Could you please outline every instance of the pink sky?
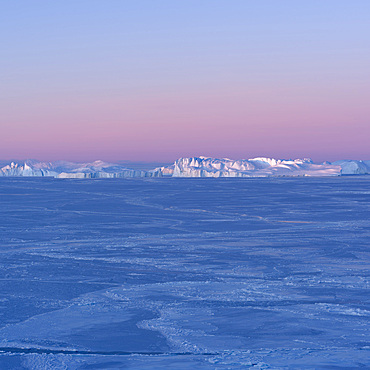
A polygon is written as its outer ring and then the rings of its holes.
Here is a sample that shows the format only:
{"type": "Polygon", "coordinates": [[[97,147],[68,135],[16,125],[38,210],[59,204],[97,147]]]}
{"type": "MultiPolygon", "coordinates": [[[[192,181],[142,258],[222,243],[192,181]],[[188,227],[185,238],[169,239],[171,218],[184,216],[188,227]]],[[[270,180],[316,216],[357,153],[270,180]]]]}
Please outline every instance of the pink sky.
{"type": "Polygon", "coordinates": [[[0,92],[0,159],[83,160],[101,160],[172,161],[181,156],[206,155],[218,157],[245,158],[268,156],[277,158],[310,157],[316,161],[343,159],[370,159],[369,139],[370,133],[370,72],[370,28],[367,15],[370,6],[368,2],[349,3],[344,1],[308,2],[299,6],[293,1],[280,2],[264,0],[264,4],[235,0],[231,8],[226,1],[179,2],[161,1],[155,6],[148,0],[116,2],[114,8],[96,2],[92,3],[83,0],[70,7],[72,3],[49,6],[24,5],[23,13],[13,4],[7,4],[3,13],[2,48],[7,56],[1,59],[2,85],[0,92]]]}
{"type": "Polygon", "coordinates": [[[343,158],[363,158],[368,156],[368,123],[363,117],[370,117],[370,109],[364,94],[359,91],[348,91],[349,97],[341,91],[321,91],[317,97],[313,91],[285,87],[241,89],[229,87],[213,91],[202,91],[168,95],[123,97],[119,96],[96,97],[85,96],[76,101],[69,101],[60,96],[43,97],[42,102],[34,98],[23,105],[23,110],[19,111],[17,106],[8,105],[3,112],[7,116],[6,135],[2,135],[1,158],[23,158],[85,160],[101,159],[106,160],[171,161],[181,156],[201,155],[224,156],[235,158],[246,158],[255,156],[292,157],[311,157],[315,160],[333,160],[343,158]]]}

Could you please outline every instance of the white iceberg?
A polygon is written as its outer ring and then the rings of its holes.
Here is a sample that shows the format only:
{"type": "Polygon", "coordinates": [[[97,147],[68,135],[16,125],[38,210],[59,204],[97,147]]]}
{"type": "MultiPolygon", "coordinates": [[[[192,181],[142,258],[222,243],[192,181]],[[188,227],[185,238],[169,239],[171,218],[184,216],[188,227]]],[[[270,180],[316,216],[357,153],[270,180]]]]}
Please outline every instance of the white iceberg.
{"type": "Polygon", "coordinates": [[[85,163],[77,163],[64,161],[48,162],[41,162],[29,160],[21,164],[13,162],[0,169],[0,176],[14,177],[19,176],[53,177],[60,178],[120,178],[143,177],[242,177],[321,176],[360,175],[370,174],[370,161],[354,160],[340,160],[332,163],[326,162],[317,165],[310,159],[279,159],[260,157],[236,160],[225,158],[218,159],[210,157],[200,156],[178,159],[171,165],[150,170],[130,169],[118,164],[104,162],[99,160],[85,163]]]}
{"type": "Polygon", "coordinates": [[[250,159],[234,160],[226,158],[219,159],[210,157],[199,156],[201,157],[179,158],[172,166],[159,168],[164,176],[171,174],[174,177],[259,177],[282,176],[340,176],[342,170],[339,165],[327,163],[319,164],[314,164],[311,159],[282,160],[278,159],[260,157],[250,159]]]}

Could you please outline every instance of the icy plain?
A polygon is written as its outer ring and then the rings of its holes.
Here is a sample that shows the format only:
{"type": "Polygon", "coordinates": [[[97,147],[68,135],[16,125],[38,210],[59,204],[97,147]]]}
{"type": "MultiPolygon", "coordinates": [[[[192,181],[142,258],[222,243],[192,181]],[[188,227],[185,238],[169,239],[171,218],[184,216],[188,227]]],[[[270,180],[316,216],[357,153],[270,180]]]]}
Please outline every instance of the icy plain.
{"type": "Polygon", "coordinates": [[[190,178],[74,179],[32,178],[0,178],[0,369],[246,369],[305,369],[370,367],[369,309],[370,225],[370,176],[355,177],[215,179],[190,178]]]}

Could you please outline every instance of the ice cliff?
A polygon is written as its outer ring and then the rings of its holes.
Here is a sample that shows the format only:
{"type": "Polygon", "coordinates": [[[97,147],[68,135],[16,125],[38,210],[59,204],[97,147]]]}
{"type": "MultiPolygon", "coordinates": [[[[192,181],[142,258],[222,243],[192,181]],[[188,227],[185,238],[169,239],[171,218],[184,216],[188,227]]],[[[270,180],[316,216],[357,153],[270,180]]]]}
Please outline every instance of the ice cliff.
{"type": "Polygon", "coordinates": [[[335,165],[339,165],[340,166],[342,170],[341,174],[344,175],[357,175],[370,174],[370,160],[365,161],[359,160],[340,160],[332,163],[335,165]]]}
{"type": "Polygon", "coordinates": [[[10,164],[5,166],[0,169],[0,176],[36,176],[38,177],[45,176],[61,178],[116,178],[139,177],[155,177],[162,176],[161,171],[146,171],[130,169],[124,167],[116,164],[107,163],[102,161],[97,161],[90,163],[76,163],[64,161],[50,162],[45,162],[27,161],[22,165],[13,162],[10,164]]]}
{"type": "Polygon", "coordinates": [[[341,165],[327,163],[323,164],[315,164],[309,159],[281,160],[260,157],[251,159],[233,160],[225,158],[221,159],[199,156],[201,157],[180,158],[170,167],[160,168],[164,176],[170,172],[173,177],[259,177],[282,176],[337,176],[341,175],[341,165]]]}
{"type": "Polygon", "coordinates": [[[327,162],[316,164],[310,159],[277,159],[260,157],[249,159],[234,160],[225,158],[220,159],[202,156],[198,157],[182,158],[175,161],[172,165],[158,168],[148,171],[127,168],[121,165],[97,161],[89,163],[76,163],[63,161],[49,162],[27,161],[23,164],[11,163],[0,168],[0,176],[45,176],[61,178],[118,178],[141,177],[256,177],[303,176],[325,176],[358,175],[370,174],[370,161],[352,160],[342,160],[331,163],[327,162]]]}
{"type": "Polygon", "coordinates": [[[38,177],[47,176],[52,177],[56,177],[58,174],[50,168],[52,168],[51,163],[45,163],[41,162],[34,165],[31,163],[27,163],[27,162],[22,165],[12,162],[10,164],[5,166],[0,169],[0,176],[15,177],[20,176],[24,176],[31,177],[29,176],[38,177]]]}

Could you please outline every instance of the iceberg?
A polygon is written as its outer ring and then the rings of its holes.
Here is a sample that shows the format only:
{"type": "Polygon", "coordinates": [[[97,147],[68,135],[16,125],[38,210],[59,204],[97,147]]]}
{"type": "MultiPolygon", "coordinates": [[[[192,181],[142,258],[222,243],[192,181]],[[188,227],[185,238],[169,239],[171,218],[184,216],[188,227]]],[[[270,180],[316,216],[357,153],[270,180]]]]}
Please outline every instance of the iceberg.
{"type": "Polygon", "coordinates": [[[332,163],[341,167],[342,171],[342,175],[359,175],[370,174],[370,161],[354,160],[340,160],[332,163]]]}
{"type": "Polygon", "coordinates": [[[341,166],[339,165],[327,163],[319,164],[314,164],[311,159],[305,159],[285,160],[260,157],[249,159],[234,160],[226,158],[219,159],[210,157],[199,156],[201,157],[179,158],[172,166],[159,168],[163,176],[170,175],[173,177],[249,177],[294,176],[340,176],[342,171],[341,166]]]}
{"type": "Polygon", "coordinates": [[[52,165],[49,163],[45,163],[41,162],[36,164],[28,163],[27,162],[22,165],[12,162],[10,164],[5,166],[0,169],[0,176],[15,177],[23,176],[32,177],[41,177],[46,176],[51,177],[55,177],[59,174],[51,169],[52,165]]]}
{"type": "Polygon", "coordinates": [[[301,159],[278,159],[263,157],[236,160],[227,158],[200,157],[191,157],[179,158],[171,165],[148,170],[134,169],[127,168],[119,164],[109,163],[100,160],[84,163],[77,163],[65,161],[47,162],[41,162],[29,159],[22,164],[11,162],[0,169],[0,177],[17,177],[21,176],[34,177],[79,178],[122,178],[145,177],[211,177],[215,178],[222,177],[273,177],[320,176],[363,175],[370,174],[370,161],[356,160],[340,160],[332,163],[326,162],[318,164],[307,158],[301,159]]]}
{"type": "Polygon", "coordinates": [[[10,164],[0,168],[0,176],[13,177],[23,177],[27,176],[64,178],[118,178],[141,177],[159,177],[163,175],[158,171],[147,171],[130,169],[116,164],[107,163],[99,160],[91,163],[77,163],[64,161],[50,162],[39,162],[31,160],[21,165],[13,162],[10,164]]]}

